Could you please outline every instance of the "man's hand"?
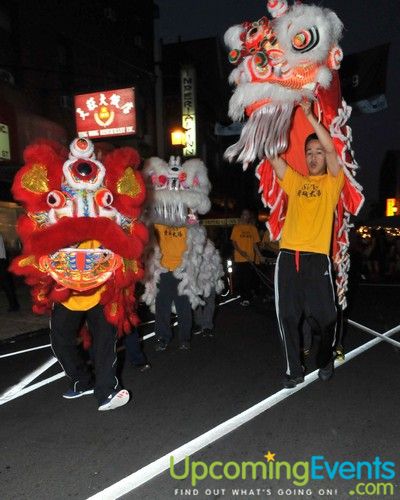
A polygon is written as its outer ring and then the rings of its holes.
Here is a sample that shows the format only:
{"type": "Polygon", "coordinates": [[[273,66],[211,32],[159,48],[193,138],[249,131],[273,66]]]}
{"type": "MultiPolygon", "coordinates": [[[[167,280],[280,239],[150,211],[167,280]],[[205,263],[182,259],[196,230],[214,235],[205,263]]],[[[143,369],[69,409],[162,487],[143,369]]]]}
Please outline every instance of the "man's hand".
{"type": "Polygon", "coordinates": [[[245,258],[246,260],[250,260],[250,258],[248,254],[244,251],[240,250],[238,250],[241,256],[245,258]]]}
{"type": "Polygon", "coordinates": [[[311,113],[312,115],[312,102],[309,100],[304,98],[301,102],[300,100],[300,106],[301,106],[306,117],[308,117],[311,113]]]}

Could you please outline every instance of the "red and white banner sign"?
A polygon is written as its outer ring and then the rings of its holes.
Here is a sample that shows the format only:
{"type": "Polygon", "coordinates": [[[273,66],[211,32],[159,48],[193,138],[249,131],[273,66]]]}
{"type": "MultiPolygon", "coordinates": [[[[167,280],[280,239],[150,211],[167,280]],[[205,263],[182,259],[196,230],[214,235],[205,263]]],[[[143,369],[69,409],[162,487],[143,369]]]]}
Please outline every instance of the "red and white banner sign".
{"type": "Polygon", "coordinates": [[[135,95],[134,88],[127,88],[80,95],[75,95],[75,111],[77,132],[79,137],[100,138],[114,136],[130,135],[136,133],[136,122],[135,95]]]}

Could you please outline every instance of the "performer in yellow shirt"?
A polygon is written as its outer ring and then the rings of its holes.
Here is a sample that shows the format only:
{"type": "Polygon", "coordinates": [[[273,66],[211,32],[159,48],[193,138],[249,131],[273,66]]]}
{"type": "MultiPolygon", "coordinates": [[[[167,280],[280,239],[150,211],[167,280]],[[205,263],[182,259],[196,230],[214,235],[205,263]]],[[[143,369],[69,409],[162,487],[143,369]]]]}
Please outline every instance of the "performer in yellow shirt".
{"type": "Polygon", "coordinates": [[[312,113],[311,103],[305,100],[301,105],[306,116],[316,132],[306,139],[305,152],[309,175],[303,177],[293,169],[280,157],[273,158],[271,162],[282,188],[288,196],[288,208],[281,239],[280,250],[277,260],[275,278],[276,311],[286,364],[284,387],[291,388],[304,381],[303,367],[300,360],[299,325],[304,318],[316,333],[320,333],[320,343],[316,359],[320,379],[324,381],[329,380],[333,374],[333,349],[337,316],[329,255],[334,212],[344,183],[344,174],[338,159],[333,142],[328,132],[312,113]]]}
{"type": "Polygon", "coordinates": [[[190,302],[187,295],[182,295],[178,293],[178,287],[180,280],[174,276],[174,272],[182,263],[183,255],[187,248],[187,228],[184,226],[178,227],[160,224],[155,224],[154,228],[161,254],[161,266],[169,271],[160,274],[160,280],[158,286],[159,291],[156,297],[155,308],[155,328],[157,340],[156,351],[164,351],[167,347],[172,337],[172,333],[170,325],[171,317],[171,307],[173,302],[175,305],[179,323],[179,333],[180,341],[179,348],[182,350],[190,350],[190,342],[192,319],[192,314],[190,302]]]}
{"type": "Polygon", "coordinates": [[[255,279],[252,265],[254,265],[256,255],[261,262],[265,260],[258,247],[260,240],[259,234],[257,228],[251,221],[251,213],[248,209],[244,209],[241,214],[241,218],[239,224],[234,225],[231,235],[231,239],[234,249],[234,254],[235,272],[237,283],[237,289],[241,297],[241,306],[250,306],[251,290],[254,285],[255,279]]]}

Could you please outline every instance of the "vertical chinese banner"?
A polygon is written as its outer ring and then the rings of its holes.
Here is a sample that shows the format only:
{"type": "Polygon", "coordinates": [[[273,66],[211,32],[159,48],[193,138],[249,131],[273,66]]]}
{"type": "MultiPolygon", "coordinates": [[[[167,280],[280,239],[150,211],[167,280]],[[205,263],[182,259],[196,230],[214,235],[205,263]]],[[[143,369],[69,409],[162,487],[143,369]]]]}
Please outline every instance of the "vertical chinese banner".
{"type": "Polygon", "coordinates": [[[197,152],[196,135],[196,76],[194,67],[190,66],[185,66],[181,68],[181,87],[182,109],[182,125],[186,130],[186,145],[183,150],[183,156],[196,156],[197,152]]]}
{"type": "Polygon", "coordinates": [[[9,128],[6,124],[0,123],[0,160],[10,160],[11,158],[10,147],[9,132],[9,128]]]}

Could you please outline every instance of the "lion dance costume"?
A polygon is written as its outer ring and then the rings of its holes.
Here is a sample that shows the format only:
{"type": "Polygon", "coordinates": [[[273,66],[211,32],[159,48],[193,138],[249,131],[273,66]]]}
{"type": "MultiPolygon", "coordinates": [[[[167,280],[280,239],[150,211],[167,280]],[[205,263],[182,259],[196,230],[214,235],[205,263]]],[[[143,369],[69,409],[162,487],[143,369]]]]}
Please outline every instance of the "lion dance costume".
{"type": "Polygon", "coordinates": [[[286,0],[269,0],[267,4],[271,19],[264,17],[257,21],[231,27],[225,34],[225,43],[230,48],[229,59],[236,67],[230,75],[230,83],[236,86],[229,107],[229,115],[235,121],[242,120],[245,114],[248,119],[242,130],[239,141],[227,149],[225,156],[228,160],[242,162],[244,170],[254,160],[261,160],[256,169],[256,174],[259,179],[261,196],[264,204],[270,208],[269,231],[273,240],[279,239],[285,218],[287,206],[287,198],[278,183],[268,159],[280,155],[303,175],[308,172],[304,156],[304,140],[313,130],[298,106],[303,98],[314,100],[314,110],[333,139],[339,160],[345,173],[345,181],[335,213],[332,255],[336,273],[336,287],[339,306],[345,309],[348,272],[350,264],[348,252],[349,241],[350,215],[358,213],[364,201],[361,188],[355,180],[357,165],[353,157],[351,129],[346,125],[352,109],[342,100],[338,72],[343,54],[338,44],[343,26],[336,14],[330,10],[312,5],[303,5],[298,1],[289,7],[286,0]]]}
{"type": "Polygon", "coordinates": [[[85,366],[77,357],[76,334],[87,322],[93,343],[96,377],[94,391],[102,410],[102,403],[119,388],[115,374],[115,337],[128,333],[138,321],[135,311],[134,285],[144,276],[140,260],[147,239],[147,229],[138,219],[145,196],[144,182],[137,169],[140,159],[136,151],[130,148],[118,149],[108,155],[102,163],[96,159],[91,141],[81,138],[71,142],[69,154],[61,145],[44,141],[28,146],[24,153],[25,164],[16,175],[13,187],[14,198],[22,203],[27,213],[18,220],[18,232],[23,245],[23,253],[12,262],[12,272],[23,277],[32,288],[33,311],[40,314],[51,312],[51,336],[53,350],[73,384],[69,398],[88,392],[93,385],[85,366]]]}
{"type": "Polygon", "coordinates": [[[188,344],[191,331],[191,310],[205,303],[203,299],[209,297],[212,292],[220,293],[224,286],[222,280],[223,270],[219,254],[213,244],[207,237],[205,229],[199,224],[196,214],[206,214],[210,208],[209,192],[211,187],[209,182],[205,165],[198,159],[187,160],[181,165],[179,157],[171,157],[169,164],[159,158],[153,157],[148,160],[144,168],[148,196],[146,214],[147,219],[154,227],[154,240],[150,246],[145,262],[145,291],[142,298],[156,314],[156,334],[161,344],[161,349],[169,343],[172,334],[169,327],[171,304],[174,303],[178,314],[181,347],[188,344]]]}

